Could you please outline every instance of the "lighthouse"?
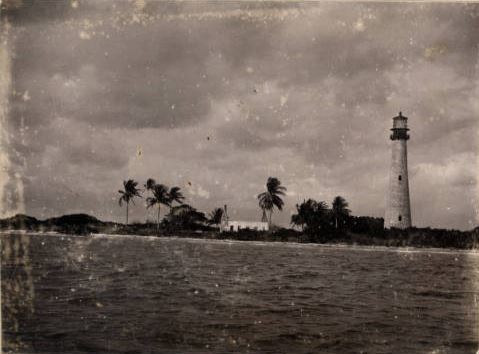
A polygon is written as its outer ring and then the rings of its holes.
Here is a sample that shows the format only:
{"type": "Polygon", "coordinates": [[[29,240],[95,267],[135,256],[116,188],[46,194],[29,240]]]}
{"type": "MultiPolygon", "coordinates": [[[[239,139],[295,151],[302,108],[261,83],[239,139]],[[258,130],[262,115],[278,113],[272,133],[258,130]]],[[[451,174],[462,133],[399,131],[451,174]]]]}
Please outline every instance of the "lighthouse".
{"type": "Polygon", "coordinates": [[[391,158],[390,178],[385,218],[385,228],[396,228],[405,229],[411,227],[411,216],[409,192],[408,172],[407,163],[407,141],[409,138],[407,123],[408,118],[402,115],[399,111],[399,115],[393,118],[393,123],[392,134],[390,135],[391,143],[391,149],[392,153],[391,158]]]}

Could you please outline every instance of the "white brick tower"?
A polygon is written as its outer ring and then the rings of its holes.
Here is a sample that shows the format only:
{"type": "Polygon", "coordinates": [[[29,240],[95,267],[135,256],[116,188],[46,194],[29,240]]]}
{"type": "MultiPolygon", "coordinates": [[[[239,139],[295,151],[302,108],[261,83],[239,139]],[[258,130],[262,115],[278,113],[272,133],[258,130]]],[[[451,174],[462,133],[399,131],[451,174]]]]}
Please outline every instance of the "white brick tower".
{"type": "Polygon", "coordinates": [[[390,134],[392,155],[388,196],[385,217],[385,228],[396,228],[405,229],[411,227],[411,217],[409,191],[407,159],[407,141],[409,137],[407,125],[407,117],[403,116],[399,111],[399,115],[393,118],[393,123],[392,134],[390,134]]]}

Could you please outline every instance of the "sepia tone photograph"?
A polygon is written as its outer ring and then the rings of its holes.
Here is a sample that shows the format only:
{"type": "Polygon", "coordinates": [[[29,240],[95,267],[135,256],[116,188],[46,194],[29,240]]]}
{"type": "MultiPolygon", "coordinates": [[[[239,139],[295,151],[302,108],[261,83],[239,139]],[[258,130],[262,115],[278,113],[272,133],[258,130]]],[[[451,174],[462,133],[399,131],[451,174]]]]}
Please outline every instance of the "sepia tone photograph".
{"type": "Polygon", "coordinates": [[[0,352],[20,354],[143,353],[195,354],[212,353],[327,354],[346,353],[479,354],[479,226],[478,219],[479,95],[479,2],[384,2],[322,1],[0,0],[0,175],[1,335],[0,352]]]}

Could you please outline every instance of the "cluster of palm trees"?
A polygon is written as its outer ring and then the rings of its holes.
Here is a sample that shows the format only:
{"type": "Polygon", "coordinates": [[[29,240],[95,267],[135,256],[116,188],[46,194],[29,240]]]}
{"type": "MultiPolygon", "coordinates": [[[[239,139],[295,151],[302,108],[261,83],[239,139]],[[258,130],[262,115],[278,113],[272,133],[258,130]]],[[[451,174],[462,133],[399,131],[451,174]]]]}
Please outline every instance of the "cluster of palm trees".
{"type": "MultiPolygon", "coordinates": [[[[161,206],[163,205],[169,208],[171,215],[174,208],[176,210],[175,215],[183,215],[188,208],[194,211],[186,215],[198,213],[195,209],[183,203],[185,198],[182,193],[180,188],[175,186],[170,188],[163,184],[158,184],[154,179],[149,178],[144,185],[144,189],[138,188],[138,183],[132,179],[127,180],[123,182],[123,190],[117,191],[120,193],[119,206],[126,204],[126,224],[128,224],[129,205],[131,201],[134,205],[134,199],[138,197],[141,198],[143,192],[147,192],[146,205],[147,209],[157,207],[157,231],[160,227],[160,222],[161,206]],[[175,201],[179,206],[174,206],[175,201]]],[[[291,224],[300,228],[304,231],[314,233],[327,230],[332,228],[337,229],[341,229],[344,225],[350,214],[347,201],[341,195],[334,198],[330,209],[326,202],[309,199],[300,204],[296,204],[296,213],[291,216],[291,224]]],[[[272,216],[275,208],[280,211],[283,209],[284,203],[283,198],[286,194],[287,189],[283,186],[278,178],[274,177],[269,177],[266,183],[266,187],[265,191],[257,195],[259,206],[262,212],[262,221],[267,222],[271,228],[272,224],[272,216]]],[[[219,225],[222,220],[224,212],[223,208],[214,208],[207,219],[202,212],[203,217],[195,219],[203,220],[211,225],[219,225]]]]}
{"type": "MultiPolygon", "coordinates": [[[[335,196],[330,210],[326,202],[322,201],[317,202],[311,198],[299,205],[296,205],[297,213],[292,215],[291,220],[291,224],[300,227],[302,230],[315,231],[321,228],[326,229],[325,225],[334,225],[334,229],[341,229],[346,221],[350,214],[347,201],[342,196],[335,196]]],[[[259,206],[262,211],[262,221],[268,223],[271,228],[272,222],[272,215],[275,207],[281,212],[285,203],[282,198],[286,193],[286,187],[282,186],[280,180],[275,177],[269,177],[266,183],[266,190],[258,195],[259,206]]]]}
{"type": "Polygon", "coordinates": [[[348,208],[348,203],[342,196],[336,196],[333,201],[330,209],[325,201],[317,201],[310,199],[303,201],[303,203],[296,205],[296,214],[293,214],[291,218],[291,224],[299,227],[304,231],[311,233],[318,233],[325,230],[335,229],[338,230],[343,228],[351,212],[348,208]]]}
{"type": "Polygon", "coordinates": [[[137,182],[132,179],[127,180],[123,182],[124,189],[118,191],[120,194],[119,205],[121,206],[126,202],[126,224],[128,224],[129,203],[132,202],[134,205],[134,198],[138,197],[142,198],[142,194],[145,190],[149,195],[146,199],[146,207],[148,208],[157,207],[157,228],[159,231],[160,219],[161,205],[165,205],[171,209],[174,202],[181,204],[184,199],[185,199],[181,191],[180,187],[173,187],[169,188],[163,184],[158,184],[154,179],[149,178],[144,185],[144,190],[140,189],[137,182]]]}

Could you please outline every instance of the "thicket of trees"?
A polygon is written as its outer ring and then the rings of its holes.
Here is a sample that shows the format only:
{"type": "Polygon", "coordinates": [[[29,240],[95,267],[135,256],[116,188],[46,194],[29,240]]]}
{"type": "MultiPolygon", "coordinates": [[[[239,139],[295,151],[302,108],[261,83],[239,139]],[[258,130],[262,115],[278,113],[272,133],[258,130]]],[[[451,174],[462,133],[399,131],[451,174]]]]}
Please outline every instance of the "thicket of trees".
{"type": "MultiPolygon", "coordinates": [[[[198,211],[190,205],[184,203],[185,197],[182,192],[180,187],[175,186],[170,188],[163,184],[157,183],[153,178],[148,178],[144,185],[144,189],[138,188],[139,182],[130,179],[123,182],[123,190],[119,190],[120,195],[119,204],[122,207],[124,203],[126,207],[126,213],[125,224],[128,225],[129,206],[130,202],[134,204],[135,198],[142,198],[144,193],[146,193],[146,209],[156,208],[156,230],[158,233],[161,229],[166,231],[195,230],[209,229],[207,225],[218,225],[221,221],[223,211],[221,208],[217,208],[212,211],[209,218],[202,212],[198,211]],[[161,220],[161,214],[162,206],[167,208],[168,212],[161,220]]],[[[140,228],[139,224],[135,223],[136,229],[140,228]]]]}
{"type": "Polygon", "coordinates": [[[301,203],[296,205],[296,213],[291,216],[291,224],[297,227],[309,236],[311,242],[326,242],[337,236],[337,234],[344,233],[348,227],[348,223],[351,211],[348,208],[349,206],[346,200],[340,196],[336,196],[332,203],[331,209],[325,201],[318,201],[311,199],[306,200],[301,203]]]}

